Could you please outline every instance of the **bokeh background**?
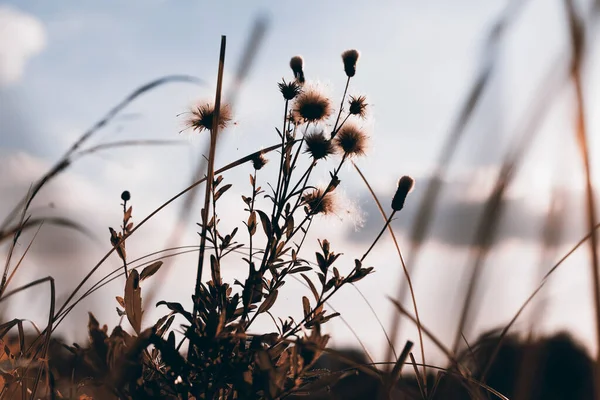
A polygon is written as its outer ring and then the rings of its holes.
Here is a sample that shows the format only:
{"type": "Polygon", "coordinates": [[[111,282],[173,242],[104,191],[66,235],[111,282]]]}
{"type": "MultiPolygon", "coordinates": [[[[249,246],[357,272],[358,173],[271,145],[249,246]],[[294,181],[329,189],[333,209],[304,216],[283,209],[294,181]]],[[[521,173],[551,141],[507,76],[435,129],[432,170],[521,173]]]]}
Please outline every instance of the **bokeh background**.
{"type": "MultiPolygon", "coordinates": [[[[415,177],[416,187],[393,225],[402,249],[411,249],[411,227],[425,190],[444,149],[446,139],[459,123],[475,87],[480,89],[449,167],[444,169],[444,183],[431,226],[417,258],[407,254],[423,324],[450,345],[455,334],[472,254],[476,226],[507,154],[525,137],[531,137],[503,199],[502,216],[476,292],[477,311],[464,336],[471,341],[480,333],[508,322],[551,266],[586,234],[583,169],[576,148],[574,94],[568,75],[572,52],[564,2],[556,0],[484,1],[469,0],[302,2],[179,2],[162,0],[73,2],[24,1],[0,2],[0,214],[4,216],[77,137],[134,89],[163,75],[184,74],[199,77],[201,84],[174,83],[155,89],[134,102],[93,138],[93,144],[145,139],[174,141],[168,145],[115,148],[84,156],[41,192],[31,212],[37,216],[67,216],[88,228],[93,237],[62,228],[43,226],[15,279],[22,284],[43,275],[56,277],[59,303],[110,247],[108,227],[121,224],[120,192],[130,190],[134,224],[189,184],[206,148],[208,136],[184,130],[185,113],[196,100],[214,98],[220,35],[227,35],[224,91],[230,94],[254,25],[263,23],[264,33],[234,105],[234,124],[221,136],[216,165],[220,166],[276,142],[284,106],[276,82],[292,78],[288,60],[297,53],[304,57],[307,80],[316,81],[338,106],[345,82],[340,53],[352,47],[362,54],[348,93],[367,96],[370,111],[364,125],[372,135],[368,155],[356,161],[387,208],[401,174],[415,177]],[[544,249],[540,245],[549,214],[554,222],[552,245],[544,249]]],[[[377,317],[388,331],[395,310],[387,296],[396,297],[404,276],[393,244],[386,234],[367,260],[377,271],[357,285],[370,304],[353,287],[344,290],[330,302],[345,318],[329,323],[333,346],[358,346],[357,335],[374,358],[383,358],[388,344],[377,317]]],[[[514,330],[539,333],[567,330],[592,351],[596,350],[588,250],[584,245],[565,262],[517,323],[514,330]]],[[[351,167],[341,173],[343,198],[336,214],[315,222],[305,255],[311,255],[319,239],[328,238],[348,268],[367,249],[383,222],[363,182],[351,167]]],[[[576,1],[587,33],[583,71],[585,109],[594,186],[600,184],[599,48],[596,1],[576,1]]],[[[183,222],[179,220],[183,200],[165,209],[127,241],[128,255],[136,258],[164,248],[176,232],[179,245],[197,245],[198,199],[183,222]]],[[[188,254],[168,259],[159,279],[147,281],[156,289],[152,300],[145,303],[145,325],[164,313],[153,306],[160,298],[190,306],[196,270],[196,255],[188,254]]],[[[88,310],[109,327],[119,323],[114,296],[122,294],[123,281],[117,280],[78,305],[58,330],[69,341],[84,341],[88,310]]],[[[234,186],[221,202],[223,225],[232,227],[245,218],[240,195],[248,192],[249,164],[224,175],[234,186]]],[[[3,311],[3,318],[28,318],[42,326],[49,306],[46,287],[18,295],[3,311]]],[[[300,296],[309,292],[301,283],[291,281],[276,315],[301,314],[300,296]]],[[[398,341],[417,340],[417,330],[403,318],[398,341]]],[[[223,274],[232,281],[246,272],[243,263],[230,262],[223,274]]],[[[98,272],[97,279],[121,264],[114,254],[98,272]]],[[[319,168],[314,181],[326,184],[329,169],[319,168]]],[[[21,237],[16,254],[23,254],[32,234],[21,237]]],[[[274,162],[262,173],[263,183],[275,174],[274,162]]],[[[265,318],[255,329],[273,330],[272,322],[265,318]]],[[[426,340],[426,354],[439,358],[436,348],[426,340]]],[[[411,310],[409,298],[402,301],[411,310]]]]}

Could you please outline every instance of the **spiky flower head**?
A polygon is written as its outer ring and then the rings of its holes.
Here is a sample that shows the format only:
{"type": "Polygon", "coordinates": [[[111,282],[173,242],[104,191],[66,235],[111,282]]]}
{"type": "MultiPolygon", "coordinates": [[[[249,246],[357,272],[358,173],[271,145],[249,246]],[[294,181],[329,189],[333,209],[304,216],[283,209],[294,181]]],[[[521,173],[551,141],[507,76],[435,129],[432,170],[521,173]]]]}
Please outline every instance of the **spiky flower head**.
{"type": "Polygon", "coordinates": [[[335,208],[334,204],[334,195],[329,192],[325,192],[321,189],[313,189],[312,191],[306,194],[302,198],[303,201],[307,206],[306,210],[309,214],[313,215],[322,213],[326,215],[333,212],[335,208]]]}
{"type": "Polygon", "coordinates": [[[344,68],[345,72],[348,77],[353,77],[356,72],[356,65],[360,55],[358,51],[354,49],[343,51],[342,55],[342,59],[344,64],[344,68]]]}
{"type": "Polygon", "coordinates": [[[414,187],[414,179],[409,176],[402,176],[399,180],[397,189],[392,201],[392,209],[395,211],[400,211],[403,207],[407,196],[414,187]]]}
{"type": "Polygon", "coordinates": [[[285,100],[290,100],[294,99],[297,95],[301,93],[302,90],[300,85],[296,81],[286,82],[282,78],[282,82],[278,84],[279,89],[283,96],[285,100]]]}
{"type": "Polygon", "coordinates": [[[263,167],[265,166],[268,161],[262,152],[260,152],[251,159],[252,163],[255,170],[259,170],[263,167]]]}
{"type": "Polygon", "coordinates": [[[365,154],[368,141],[368,136],[363,130],[354,124],[350,123],[345,123],[335,136],[334,140],[336,145],[342,150],[346,157],[350,157],[361,156],[365,154]]]}
{"type": "Polygon", "coordinates": [[[313,122],[319,121],[325,119],[330,116],[332,112],[332,108],[330,99],[324,96],[321,92],[314,88],[310,88],[312,89],[304,90],[300,95],[296,96],[294,112],[300,116],[304,121],[313,122]]]}
{"type": "MultiPolygon", "coordinates": [[[[212,131],[216,127],[214,119],[215,109],[213,104],[207,103],[202,103],[192,107],[191,112],[191,117],[188,118],[187,123],[187,127],[197,130],[200,134],[203,130],[212,131]]],[[[219,112],[219,121],[218,125],[220,129],[224,129],[232,119],[231,108],[226,104],[221,104],[219,112]]]]}
{"type": "Polygon", "coordinates": [[[326,138],[323,129],[318,129],[320,130],[315,130],[304,135],[304,140],[306,144],[306,148],[305,153],[309,153],[315,161],[316,160],[323,159],[335,152],[335,148],[333,144],[330,140],[326,138]]]}
{"type": "Polygon", "coordinates": [[[364,119],[366,114],[366,109],[367,105],[365,96],[357,96],[359,97],[350,96],[349,103],[349,112],[351,115],[355,115],[359,117],[364,119]]]}
{"type": "Polygon", "coordinates": [[[290,67],[292,70],[294,74],[295,79],[301,84],[305,82],[304,73],[303,68],[304,62],[302,57],[298,55],[291,58],[290,63],[290,67]]]}

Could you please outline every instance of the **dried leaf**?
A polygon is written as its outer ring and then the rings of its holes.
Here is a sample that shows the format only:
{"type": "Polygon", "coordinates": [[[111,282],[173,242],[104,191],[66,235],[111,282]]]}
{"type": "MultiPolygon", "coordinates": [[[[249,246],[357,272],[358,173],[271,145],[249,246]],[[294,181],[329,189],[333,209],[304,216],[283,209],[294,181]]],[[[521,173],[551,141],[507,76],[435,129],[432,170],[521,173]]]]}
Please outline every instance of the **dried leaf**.
{"type": "Polygon", "coordinates": [[[125,304],[124,299],[120,296],[116,296],[116,299],[119,304],[122,308],[125,308],[125,304]]]}
{"type": "Polygon", "coordinates": [[[319,301],[319,297],[318,292],[316,288],[312,282],[305,274],[301,273],[301,275],[305,280],[309,286],[317,302],[319,301]]]}
{"type": "Polygon", "coordinates": [[[153,263],[144,268],[140,275],[140,281],[141,281],[155,274],[160,268],[163,264],[163,262],[161,261],[157,261],[153,263]]]}
{"type": "Polygon", "coordinates": [[[275,290],[268,295],[264,301],[260,306],[257,312],[260,313],[268,311],[274,304],[276,300],[278,295],[278,291],[276,290],[275,290]]]}
{"type": "Polygon", "coordinates": [[[249,233],[250,235],[254,235],[256,231],[256,225],[257,227],[256,218],[256,213],[254,212],[252,212],[249,217],[247,222],[249,233]]]}
{"type": "Polygon", "coordinates": [[[166,305],[170,310],[175,312],[183,316],[191,323],[193,320],[191,313],[185,310],[181,304],[176,302],[172,302],[160,301],[156,304],[157,307],[161,305],[166,305]]]}
{"type": "Polygon", "coordinates": [[[309,299],[305,296],[303,296],[302,299],[304,315],[304,318],[308,318],[308,316],[310,312],[310,306],[309,299]]]}
{"type": "Polygon", "coordinates": [[[270,221],[268,217],[263,211],[257,210],[256,211],[260,217],[261,221],[265,234],[267,237],[271,237],[271,231],[272,233],[271,225],[270,221]]]}
{"type": "Polygon", "coordinates": [[[232,184],[226,184],[217,191],[214,196],[214,201],[216,202],[226,191],[232,187],[232,184]]]}
{"type": "Polygon", "coordinates": [[[125,220],[123,221],[127,221],[131,218],[132,212],[132,206],[130,206],[125,213],[123,219],[125,220]]]}
{"type": "Polygon", "coordinates": [[[141,331],[142,314],[143,314],[142,308],[141,289],[139,285],[140,279],[139,274],[136,269],[132,269],[126,283],[124,300],[125,304],[125,309],[127,317],[134,330],[138,335],[141,331]]]}

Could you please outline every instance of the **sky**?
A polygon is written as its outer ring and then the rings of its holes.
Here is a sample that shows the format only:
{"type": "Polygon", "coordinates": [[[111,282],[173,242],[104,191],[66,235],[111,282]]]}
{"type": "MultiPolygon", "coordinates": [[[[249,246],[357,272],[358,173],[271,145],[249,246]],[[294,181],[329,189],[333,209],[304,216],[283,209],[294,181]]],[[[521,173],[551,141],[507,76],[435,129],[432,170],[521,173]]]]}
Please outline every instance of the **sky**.
{"type": "MultiPolygon", "coordinates": [[[[550,98],[516,178],[507,191],[505,209],[495,243],[486,260],[478,317],[467,336],[472,340],[483,330],[497,327],[509,320],[553,262],[585,235],[582,170],[573,138],[573,91],[564,78],[570,51],[562,1],[527,0],[493,47],[488,37],[507,5],[506,1],[445,0],[361,2],[357,1],[331,2],[182,2],[151,0],[145,1],[63,2],[28,1],[0,2],[0,179],[2,216],[66,150],[77,137],[138,86],[165,75],[184,74],[200,78],[201,84],[174,83],[158,88],[131,104],[119,118],[92,139],[91,145],[119,140],[154,139],[177,141],[172,146],[113,149],[83,157],[40,194],[33,212],[37,215],[67,215],[89,228],[92,238],[57,228],[43,226],[15,279],[22,284],[46,273],[57,279],[59,303],[110,247],[107,227],[120,225],[120,192],[131,191],[134,224],[188,184],[193,170],[204,152],[207,136],[184,130],[185,111],[196,101],[214,99],[220,37],[227,35],[224,92],[229,89],[254,22],[261,18],[268,27],[234,108],[234,124],[222,135],[216,164],[220,166],[278,141],[274,127],[280,125],[284,106],[276,82],[292,78],[288,60],[298,53],[304,57],[307,80],[316,81],[337,107],[345,82],[340,52],[354,47],[362,54],[348,93],[367,96],[369,111],[364,125],[371,137],[368,155],[356,161],[384,203],[390,202],[399,176],[415,176],[417,184],[393,225],[403,248],[410,246],[408,232],[441,148],[479,71],[495,59],[489,81],[448,172],[434,223],[414,270],[415,291],[423,323],[448,343],[453,339],[464,276],[471,261],[469,249],[482,206],[492,188],[502,162],[513,142],[528,133],[522,129],[534,105],[550,98]],[[541,254],[538,242],[556,188],[562,200],[564,227],[553,254],[541,254]]],[[[540,319],[525,315],[516,328],[526,332],[533,320],[539,333],[566,329],[593,350],[594,336],[587,251],[578,251],[564,264],[541,295],[546,310],[540,319]]],[[[363,182],[350,167],[341,172],[343,198],[338,214],[316,222],[306,250],[310,255],[325,234],[348,266],[364,252],[383,224],[363,182]]],[[[394,245],[386,235],[368,260],[377,272],[357,285],[387,329],[394,311],[387,297],[396,295],[401,272],[394,245]]],[[[182,202],[174,202],[128,241],[128,255],[136,258],[165,247],[173,230],[181,231],[180,245],[197,245],[198,205],[190,210],[191,220],[176,223],[182,202]]],[[[355,288],[347,288],[332,303],[376,359],[384,354],[386,340],[375,316],[355,288]]],[[[121,294],[123,281],[116,281],[76,308],[58,331],[71,340],[83,340],[87,310],[112,327],[118,322],[114,297],[121,294]]],[[[185,255],[167,262],[155,286],[158,298],[189,304],[195,276],[195,256],[185,255]]],[[[584,70],[587,127],[590,133],[598,129],[598,48],[595,30],[590,28],[584,70]]],[[[224,177],[235,186],[222,201],[224,227],[234,227],[242,218],[240,194],[248,194],[249,165],[224,177]]],[[[44,288],[16,298],[4,313],[42,322],[48,307],[48,290],[44,288]]],[[[275,313],[301,313],[299,294],[309,293],[300,283],[292,282],[275,313]]],[[[341,320],[331,322],[334,346],[357,346],[356,337],[341,320]]],[[[598,136],[590,134],[594,185],[600,183],[598,136]]],[[[400,338],[416,341],[416,329],[403,320],[400,338]]],[[[325,185],[332,162],[315,172],[315,181],[325,185]]],[[[223,274],[233,280],[244,272],[243,266],[233,265],[223,274]]],[[[98,276],[120,266],[115,255],[101,268],[98,276]]],[[[147,322],[165,312],[147,302],[147,322]]],[[[16,253],[23,253],[30,237],[22,237],[16,253]]],[[[263,173],[267,181],[273,174],[275,162],[263,173]]],[[[428,354],[439,357],[431,343],[425,343],[428,354]]],[[[589,9],[589,2],[580,1],[581,10],[589,9]]],[[[272,330],[267,319],[258,326],[272,330]]]]}

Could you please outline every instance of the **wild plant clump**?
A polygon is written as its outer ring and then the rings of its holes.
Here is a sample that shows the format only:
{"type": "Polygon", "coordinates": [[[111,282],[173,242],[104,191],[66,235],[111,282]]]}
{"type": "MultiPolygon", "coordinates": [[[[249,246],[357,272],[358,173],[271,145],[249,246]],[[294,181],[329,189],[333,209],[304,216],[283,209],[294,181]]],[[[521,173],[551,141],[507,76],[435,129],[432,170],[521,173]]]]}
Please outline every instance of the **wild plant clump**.
{"type": "MultiPolygon", "coordinates": [[[[120,233],[111,228],[111,241],[122,261],[127,280],[124,297],[117,297],[119,315],[127,317],[135,332],[132,337],[118,326],[110,336],[91,316],[90,329],[92,348],[72,350],[88,354],[83,358],[100,364],[97,369],[107,371],[103,381],[122,397],[231,399],[236,398],[281,398],[294,393],[307,392],[321,383],[310,370],[326,347],[329,337],[322,332],[322,326],[340,314],[328,312],[326,302],[345,285],[359,281],[374,270],[363,265],[364,257],[356,259],[345,276],[329,241],[321,238],[315,264],[303,256],[303,245],[315,218],[335,212],[335,191],[341,180],[339,174],[342,166],[352,158],[363,156],[369,137],[353,119],[363,119],[367,106],[364,96],[346,98],[347,85],[333,125],[327,124],[333,113],[332,101],[305,78],[302,58],[296,55],[290,63],[295,79],[278,83],[284,102],[284,121],[281,130],[277,129],[279,160],[270,164],[278,167],[277,181],[268,184],[268,191],[260,181],[260,172],[267,163],[266,150],[247,157],[253,168],[249,191],[242,199],[247,218],[243,223],[244,229],[225,232],[220,229],[219,200],[233,185],[225,183],[223,175],[212,175],[209,167],[207,191],[208,207],[203,208],[199,225],[201,239],[198,274],[200,278],[205,260],[209,266],[211,279],[206,283],[199,280],[193,297],[193,310],[186,310],[181,304],[161,301],[156,304],[171,310],[151,328],[141,331],[141,296],[140,281],[155,273],[161,266],[160,262],[149,265],[140,275],[134,268],[128,272],[124,241],[130,231],[131,208],[125,207],[130,194],[123,196],[123,227],[120,233]],[[300,276],[310,290],[310,294],[301,298],[303,313],[301,317],[275,317],[271,312],[287,280],[293,276],[300,276]],[[316,188],[311,182],[311,174],[326,158],[338,158],[337,166],[330,172],[330,183],[316,188]],[[221,267],[225,261],[229,263],[244,263],[248,269],[246,279],[224,282],[221,276],[221,267]],[[271,316],[277,331],[260,334],[249,333],[260,315],[271,316]],[[185,319],[183,338],[178,344],[171,326],[177,314],[185,319]],[[308,158],[307,168],[300,168],[302,156],[308,158]],[[106,366],[124,364],[130,367],[110,369],[106,366]],[[183,344],[188,346],[187,356],[180,355],[183,344]],[[349,112],[344,106],[347,100],[349,112]]],[[[220,129],[225,129],[231,118],[229,105],[203,104],[192,109],[187,125],[198,132],[208,131],[213,147],[220,129]]],[[[358,51],[344,52],[344,66],[349,80],[355,74],[358,51]]]]}

